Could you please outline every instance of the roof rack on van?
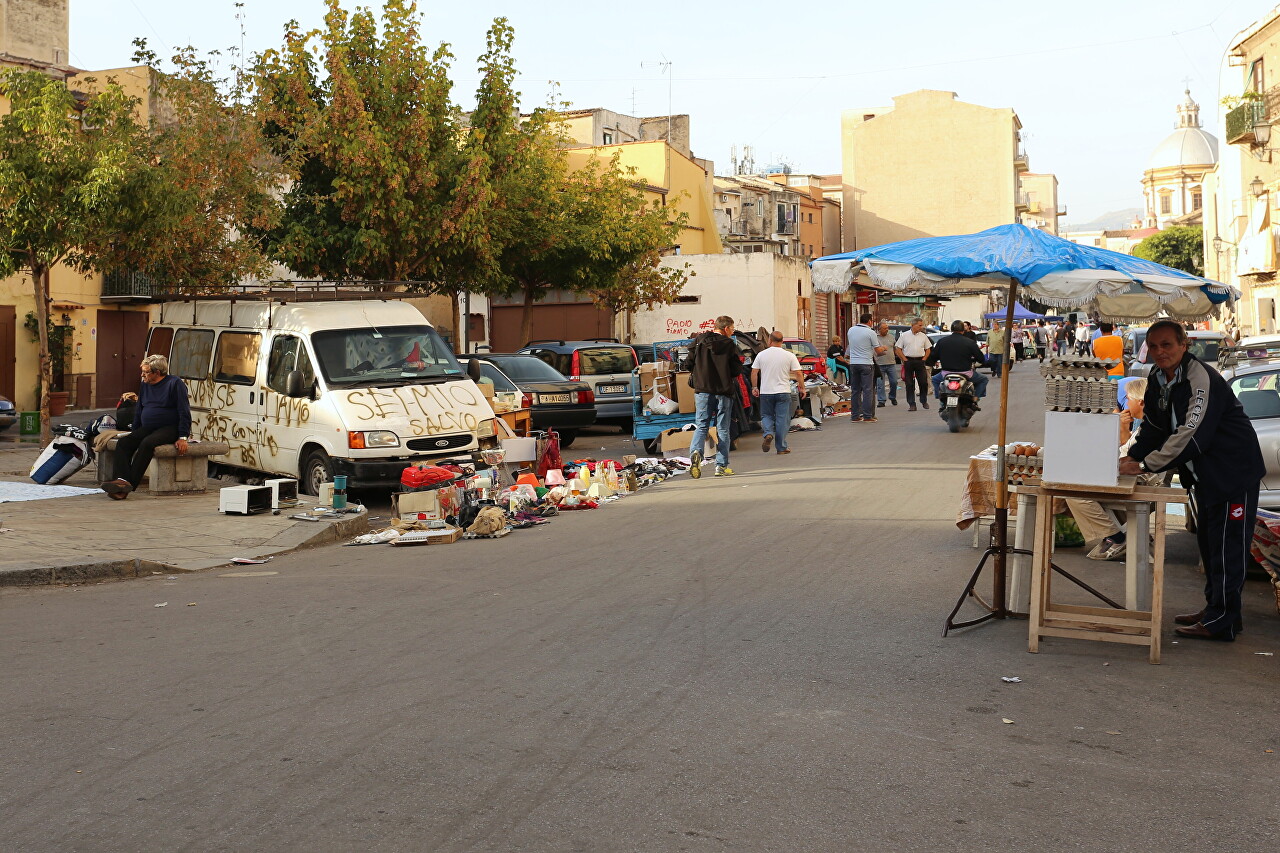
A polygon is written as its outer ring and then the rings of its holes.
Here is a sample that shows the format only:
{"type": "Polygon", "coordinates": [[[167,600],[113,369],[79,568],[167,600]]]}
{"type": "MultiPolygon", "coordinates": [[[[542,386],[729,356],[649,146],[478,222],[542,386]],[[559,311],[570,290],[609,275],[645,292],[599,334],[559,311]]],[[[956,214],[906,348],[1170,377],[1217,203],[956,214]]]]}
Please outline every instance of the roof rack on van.
{"type": "Polygon", "coordinates": [[[430,283],[418,281],[365,280],[271,280],[250,284],[238,284],[213,292],[207,291],[195,294],[181,292],[156,294],[155,299],[164,302],[218,301],[266,301],[279,303],[313,301],[386,300],[422,297],[428,295],[430,283]]]}
{"type": "Polygon", "coordinates": [[[535,344],[553,344],[562,346],[566,344],[566,341],[557,339],[538,339],[529,341],[524,344],[525,347],[531,346],[535,344]]]}
{"type": "Polygon", "coordinates": [[[1258,344],[1243,346],[1221,347],[1218,353],[1217,364],[1220,369],[1226,369],[1245,363],[1267,362],[1280,360],[1280,342],[1258,344]]]}

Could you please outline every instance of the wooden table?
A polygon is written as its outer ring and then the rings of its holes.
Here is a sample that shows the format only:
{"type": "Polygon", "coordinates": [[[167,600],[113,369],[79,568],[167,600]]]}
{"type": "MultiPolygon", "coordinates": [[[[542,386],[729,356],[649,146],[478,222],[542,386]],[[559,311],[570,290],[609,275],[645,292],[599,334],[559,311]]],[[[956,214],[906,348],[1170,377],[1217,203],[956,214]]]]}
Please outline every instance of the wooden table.
{"type": "Polygon", "coordinates": [[[518,437],[528,437],[532,430],[531,409],[524,408],[497,414],[518,437]]]}
{"type": "Polygon", "coordinates": [[[1159,486],[1137,486],[1130,477],[1122,486],[1111,488],[1044,483],[1035,487],[1018,487],[1018,495],[1034,499],[1036,512],[1031,573],[1029,652],[1038,653],[1040,637],[1062,637],[1148,646],[1150,663],[1160,663],[1166,519],[1166,504],[1185,503],[1188,498],[1183,490],[1159,486]],[[1052,602],[1052,559],[1054,536],[1052,501],[1060,497],[1126,504],[1129,550],[1137,553],[1135,537],[1140,534],[1146,542],[1146,505],[1154,504],[1154,549],[1149,581],[1150,599],[1136,588],[1145,580],[1145,567],[1132,566],[1128,572],[1126,609],[1061,604],[1052,602]],[[1139,609],[1134,600],[1150,601],[1146,609],[1139,609]]]}

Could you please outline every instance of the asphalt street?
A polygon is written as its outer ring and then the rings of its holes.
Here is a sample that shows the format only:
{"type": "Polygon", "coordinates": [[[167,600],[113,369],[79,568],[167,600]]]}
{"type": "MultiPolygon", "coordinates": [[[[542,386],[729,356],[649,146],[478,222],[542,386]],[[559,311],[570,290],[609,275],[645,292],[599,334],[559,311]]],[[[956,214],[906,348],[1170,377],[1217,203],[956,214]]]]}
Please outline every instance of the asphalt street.
{"type": "MultiPolygon", "coordinates": [[[[0,712],[0,849],[7,851],[958,851],[1273,850],[1280,829],[1274,794],[1280,773],[1277,676],[1280,621],[1265,583],[1246,586],[1246,631],[1235,645],[1166,641],[1163,665],[1151,666],[1139,647],[1050,639],[1028,655],[1025,620],[992,623],[942,638],[939,630],[979,553],[953,524],[968,456],[996,441],[994,401],[965,433],[950,435],[935,412],[885,408],[877,425],[832,421],[820,432],[795,435],[790,456],[764,455],[750,436],[733,459],[736,478],[676,479],[611,505],[500,539],[415,549],[326,547],[278,558],[268,565],[77,587],[10,591],[0,595],[0,646],[6,651],[0,712]]],[[[1167,616],[1202,604],[1189,534],[1171,535],[1167,616]]],[[[1032,365],[1014,375],[1010,439],[1041,437],[1042,384],[1032,365]]],[[[1113,593],[1124,590],[1121,564],[1087,564],[1077,555],[1063,558],[1113,593]]]]}

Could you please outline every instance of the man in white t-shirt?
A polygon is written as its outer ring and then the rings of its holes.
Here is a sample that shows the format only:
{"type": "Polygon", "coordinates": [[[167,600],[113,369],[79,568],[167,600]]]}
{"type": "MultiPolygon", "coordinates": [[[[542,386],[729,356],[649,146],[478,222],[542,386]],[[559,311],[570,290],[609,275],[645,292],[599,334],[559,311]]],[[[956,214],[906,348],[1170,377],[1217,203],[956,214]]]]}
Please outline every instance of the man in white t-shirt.
{"type": "Polygon", "coordinates": [[[908,404],[908,411],[916,411],[916,393],[918,388],[920,403],[925,409],[929,408],[928,397],[929,379],[926,365],[932,348],[932,341],[924,331],[924,322],[922,318],[912,318],[910,329],[899,336],[895,350],[897,357],[904,362],[904,383],[908,404]]]}
{"type": "Polygon", "coordinates": [[[760,404],[762,428],[764,433],[762,450],[767,453],[775,445],[777,454],[786,454],[790,452],[787,446],[787,437],[793,412],[791,382],[795,380],[801,399],[805,396],[802,368],[795,354],[783,346],[785,335],[775,330],[770,336],[768,347],[755,356],[752,366],[753,393],[757,396],[760,404]]]}

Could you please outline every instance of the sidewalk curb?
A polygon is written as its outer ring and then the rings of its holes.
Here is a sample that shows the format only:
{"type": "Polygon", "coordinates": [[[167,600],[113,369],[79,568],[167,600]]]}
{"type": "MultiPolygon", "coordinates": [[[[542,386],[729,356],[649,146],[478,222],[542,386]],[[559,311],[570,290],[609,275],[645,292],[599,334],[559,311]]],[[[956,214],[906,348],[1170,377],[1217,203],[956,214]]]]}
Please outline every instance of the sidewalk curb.
{"type": "MultiPolygon", "coordinates": [[[[125,579],[149,576],[154,573],[192,572],[230,565],[230,557],[216,560],[206,557],[198,560],[164,563],[136,558],[121,558],[96,561],[73,558],[46,561],[41,563],[27,562],[0,566],[0,587],[17,587],[79,583],[107,578],[125,579]]],[[[330,543],[367,532],[369,528],[367,512],[329,523],[299,522],[259,545],[245,548],[246,556],[271,556],[330,543]]]]}

